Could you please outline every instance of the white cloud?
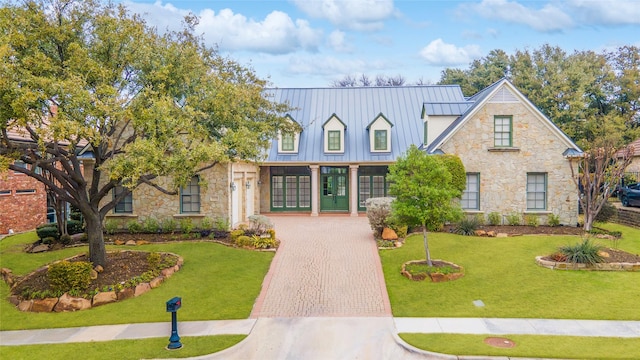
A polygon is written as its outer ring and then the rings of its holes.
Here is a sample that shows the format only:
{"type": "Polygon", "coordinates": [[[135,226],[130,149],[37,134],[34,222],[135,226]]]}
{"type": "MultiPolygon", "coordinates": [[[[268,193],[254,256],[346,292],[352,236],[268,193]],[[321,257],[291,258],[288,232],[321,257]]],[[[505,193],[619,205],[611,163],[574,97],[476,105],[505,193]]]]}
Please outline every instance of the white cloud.
{"type": "Polygon", "coordinates": [[[339,30],[334,30],[329,36],[327,40],[328,44],[331,48],[337,52],[345,53],[349,53],[353,51],[353,47],[346,42],[346,38],[345,33],[339,30]]]}
{"type": "MultiPolygon", "coordinates": [[[[299,19],[294,21],[286,13],[279,11],[273,11],[261,20],[250,19],[241,14],[235,14],[231,9],[223,9],[218,12],[210,9],[205,9],[196,15],[201,19],[196,29],[196,33],[203,33],[206,40],[212,45],[216,45],[223,51],[244,50],[275,54],[280,54],[292,52],[302,49],[315,52],[322,39],[323,35],[322,30],[312,28],[308,21],[299,19]]],[[[179,9],[170,4],[163,5],[159,0],[153,4],[126,3],[132,11],[145,14],[146,21],[162,30],[168,28],[172,30],[178,30],[181,19],[191,11],[179,9]]]]}
{"type": "Polygon", "coordinates": [[[636,0],[601,0],[597,1],[573,0],[567,2],[566,5],[580,22],[585,25],[640,25],[640,3],[636,0]]]}
{"type": "Polygon", "coordinates": [[[467,64],[473,59],[481,56],[481,52],[479,46],[475,45],[470,45],[463,47],[457,47],[452,44],[447,44],[441,38],[434,40],[421,50],[420,53],[421,57],[430,65],[447,66],[467,64]]]}
{"type": "Polygon", "coordinates": [[[574,23],[570,16],[558,7],[548,3],[539,9],[535,9],[529,8],[515,1],[501,0],[483,0],[480,4],[463,5],[464,11],[471,11],[489,19],[498,20],[526,25],[538,31],[545,32],[549,32],[560,31],[567,28],[572,27],[574,23]]]}
{"type": "Polygon", "coordinates": [[[384,26],[383,21],[396,15],[396,11],[392,0],[292,0],[297,7],[308,15],[313,17],[326,19],[335,25],[344,28],[362,31],[378,30],[384,26]]]}

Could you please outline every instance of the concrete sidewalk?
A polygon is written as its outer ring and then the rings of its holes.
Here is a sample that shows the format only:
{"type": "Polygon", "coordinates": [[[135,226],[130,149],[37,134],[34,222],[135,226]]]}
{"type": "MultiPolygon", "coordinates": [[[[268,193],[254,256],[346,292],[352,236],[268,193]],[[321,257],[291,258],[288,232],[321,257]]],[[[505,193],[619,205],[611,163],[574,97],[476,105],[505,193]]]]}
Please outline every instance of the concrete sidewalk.
{"type": "MultiPolygon", "coordinates": [[[[524,319],[481,318],[398,318],[376,317],[299,317],[297,318],[269,318],[238,320],[196,321],[178,323],[178,332],[181,337],[232,334],[253,334],[258,322],[268,323],[273,332],[282,326],[282,330],[287,331],[296,326],[299,339],[303,338],[305,333],[317,340],[323,336],[316,336],[318,332],[342,339],[351,339],[354,332],[367,332],[367,329],[374,329],[378,319],[396,333],[446,333],[500,335],[514,334],[580,336],[593,337],[640,337],[640,321],[582,320],[524,319]]],[[[171,322],[129,324],[35,330],[0,331],[0,345],[5,346],[35,344],[82,342],[169,337],[171,330],[171,322]]]]}

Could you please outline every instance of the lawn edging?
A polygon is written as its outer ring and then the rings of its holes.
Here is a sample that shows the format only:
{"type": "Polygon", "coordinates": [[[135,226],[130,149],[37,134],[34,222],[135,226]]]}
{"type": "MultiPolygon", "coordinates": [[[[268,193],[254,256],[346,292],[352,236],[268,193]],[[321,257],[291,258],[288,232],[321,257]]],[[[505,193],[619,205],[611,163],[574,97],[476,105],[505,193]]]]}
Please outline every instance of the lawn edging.
{"type": "Polygon", "coordinates": [[[545,256],[536,256],[536,263],[540,266],[551,269],[572,270],[601,271],[640,271],[640,262],[634,263],[597,263],[593,265],[565,262],[559,262],[543,259],[545,256]]]}

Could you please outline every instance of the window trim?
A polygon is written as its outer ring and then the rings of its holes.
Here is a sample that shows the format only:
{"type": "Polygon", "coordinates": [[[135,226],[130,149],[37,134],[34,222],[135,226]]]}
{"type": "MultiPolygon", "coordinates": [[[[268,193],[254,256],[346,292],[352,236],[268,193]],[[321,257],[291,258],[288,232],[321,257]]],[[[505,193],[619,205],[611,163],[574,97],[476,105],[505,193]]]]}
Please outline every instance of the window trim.
{"type": "Polygon", "coordinates": [[[295,137],[296,135],[292,133],[288,133],[290,134],[281,134],[281,152],[295,152],[295,137]]]}
{"type": "MultiPolygon", "coordinates": [[[[191,179],[187,185],[187,188],[181,186],[180,191],[180,197],[179,201],[180,209],[180,214],[201,214],[201,194],[199,182],[200,181],[199,176],[195,175],[191,179]],[[197,196],[197,210],[191,210],[187,211],[183,208],[185,208],[184,196],[185,198],[187,196],[197,196]],[[193,186],[197,191],[196,195],[189,192],[190,193],[185,193],[185,191],[188,187],[190,190],[193,186]],[[195,181],[195,184],[192,183],[195,181]]],[[[188,204],[192,205],[194,202],[190,200],[188,204]]]]}
{"type": "MultiPolygon", "coordinates": [[[[113,209],[114,214],[133,214],[133,196],[132,192],[128,192],[130,193],[121,200],[117,202],[113,209]],[[118,209],[118,205],[122,205],[125,209],[118,209]],[[130,205],[130,210],[127,210],[127,205],[130,205]]],[[[122,185],[116,185],[118,186],[114,187],[112,192],[114,201],[124,188],[122,185]]]]}
{"type": "Polygon", "coordinates": [[[387,151],[388,149],[388,130],[386,129],[375,129],[374,132],[374,150],[377,151],[387,151]],[[379,141],[378,134],[383,134],[384,136],[383,141],[379,141]]]}
{"type": "Polygon", "coordinates": [[[8,189],[6,190],[0,190],[0,196],[8,196],[12,195],[12,190],[8,189]]]}
{"type": "MultiPolygon", "coordinates": [[[[327,147],[328,151],[335,151],[337,152],[342,151],[341,146],[341,135],[342,131],[340,130],[328,130],[327,133],[327,147]],[[335,148],[336,143],[332,144],[332,133],[334,136],[334,138],[337,134],[337,148],[335,148]]],[[[333,138],[334,142],[336,141],[335,137],[334,139],[333,138]]]]}
{"type": "Polygon", "coordinates": [[[480,210],[480,172],[466,172],[466,186],[463,192],[460,203],[463,210],[469,210],[471,211],[476,210],[480,210]],[[468,204],[469,199],[464,199],[465,194],[472,194],[475,193],[475,199],[476,207],[465,207],[464,204],[465,200],[468,204]],[[475,177],[476,181],[477,190],[474,192],[469,191],[469,176],[475,177]]]}
{"type": "MultiPolygon", "coordinates": [[[[499,148],[506,148],[513,147],[513,115],[494,115],[494,147],[499,148]],[[496,126],[497,128],[497,120],[509,120],[508,132],[502,131],[498,132],[496,126]],[[507,145],[497,143],[498,140],[496,136],[498,134],[505,134],[507,132],[509,136],[507,145]]],[[[501,136],[500,141],[502,142],[503,140],[501,136]]]]}
{"type": "Polygon", "coordinates": [[[527,172],[526,193],[526,199],[525,197],[527,211],[546,211],[548,208],[548,173],[542,172],[527,172]],[[543,202],[544,202],[543,207],[535,207],[535,205],[539,200],[535,199],[531,200],[534,202],[534,207],[529,207],[529,194],[539,194],[539,191],[530,191],[529,188],[530,184],[533,185],[538,185],[538,182],[530,183],[530,176],[543,176],[544,196],[543,202]]]}

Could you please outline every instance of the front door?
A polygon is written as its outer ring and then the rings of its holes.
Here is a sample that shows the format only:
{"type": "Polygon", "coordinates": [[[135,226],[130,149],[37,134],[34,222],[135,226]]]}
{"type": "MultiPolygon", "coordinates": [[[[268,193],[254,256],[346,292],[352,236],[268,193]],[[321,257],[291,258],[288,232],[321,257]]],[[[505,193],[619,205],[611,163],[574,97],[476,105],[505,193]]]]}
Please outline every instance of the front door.
{"type": "Polygon", "coordinates": [[[348,183],[348,169],[339,167],[321,167],[321,194],[320,203],[321,211],[349,211],[348,183]]]}

